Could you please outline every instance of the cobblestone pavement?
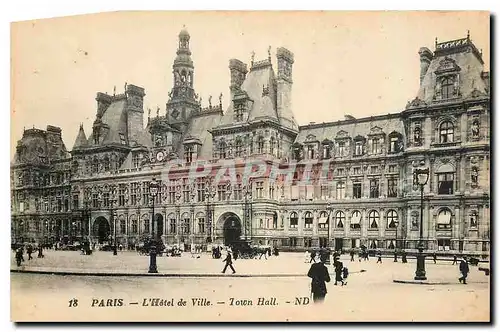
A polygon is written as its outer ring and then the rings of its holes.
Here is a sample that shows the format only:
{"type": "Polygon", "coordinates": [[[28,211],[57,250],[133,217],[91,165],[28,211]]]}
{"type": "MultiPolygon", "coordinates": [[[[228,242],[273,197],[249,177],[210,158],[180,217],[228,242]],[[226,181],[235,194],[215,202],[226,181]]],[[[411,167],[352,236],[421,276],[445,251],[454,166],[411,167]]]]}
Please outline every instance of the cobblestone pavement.
{"type": "MultiPolygon", "coordinates": [[[[336,286],[328,283],[328,293],[324,304],[295,305],[297,299],[309,298],[310,282],[307,277],[255,278],[164,278],[63,276],[11,273],[11,316],[13,320],[78,321],[245,321],[397,321],[488,321],[490,309],[489,284],[480,282],[479,274],[472,272],[470,284],[424,285],[396,284],[391,282],[391,265],[377,266],[373,261],[366,273],[355,273],[350,276],[347,286],[336,286]],[[164,305],[173,302],[173,306],[151,307],[150,297],[164,299],[164,305]],[[109,299],[122,299],[122,307],[99,307],[99,304],[106,305],[109,299]],[[192,298],[201,298],[211,302],[205,306],[194,306],[192,298]],[[258,304],[259,298],[264,298],[274,305],[264,306],[258,304]],[[77,299],[77,307],[69,307],[70,299],[77,299]],[[181,299],[186,300],[186,306],[178,306],[181,299]]],[[[456,277],[457,272],[446,272],[445,266],[428,268],[429,276],[439,272],[456,277]]]]}
{"type": "MultiPolygon", "coordinates": [[[[113,256],[111,252],[102,252],[98,251],[89,256],[82,255],[78,252],[49,250],[44,252],[45,258],[37,258],[34,253],[34,259],[28,261],[26,256],[21,269],[34,271],[77,272],[127,273],[134,274],[147,273],[149,262],[149,257],[140,255],[135,252],[127,251],[119,252],[117,256],[113,256]]],[[[238,275],[306,275],[309,265],[305,262],[304,253],[282,253],[278,256],[273,256],[267,259],[238,259],[233,263],[238,275]]],[[[225,263],[221,260],[212,259],[210,253],[202,253],[199,258],[193,258],[190,253],[185,253],[180,257],[157,257],[158,272],[169,274],[220,274],[225,263]]],[[[368,261],[358,261],[350,262],[348,256],[344,255],[341,259],[351,272],[355,273],[365,269],[367,275],[377,274],[383,281],[390,282],[394,279],[410,280],[414,277],[415,260],[409,260],[407,264],[394,263],[392,258],[384,258],[382,264],[376,264],[376,259],[372,258],[368,261]]],[[[438,261],[436,265],[431,261],[426,261],[428,280],[434,282],[457,282],[458,274],[458,266],[449,261],[438,261]]],[[[471,266],[470,282],[487,282],[489,278],[471,266]]],[[[11,269],[17,269],[13,253],[11,259],[11,269]]],[[[330,272],[334,273],[330,264],[330,272]]]]}

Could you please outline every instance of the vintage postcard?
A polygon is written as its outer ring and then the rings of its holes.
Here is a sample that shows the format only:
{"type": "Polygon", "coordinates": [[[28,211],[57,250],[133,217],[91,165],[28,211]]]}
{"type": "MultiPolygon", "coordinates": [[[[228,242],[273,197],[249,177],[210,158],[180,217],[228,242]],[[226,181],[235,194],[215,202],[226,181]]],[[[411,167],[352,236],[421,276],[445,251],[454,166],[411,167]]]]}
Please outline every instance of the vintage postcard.
{"type": "Polygon", "coordinates": [[[141,11],[105,13],[11,23],[11,249],[10,254],[11,320],[17,322],[404,322],[490,322],[490,134],[490,14],[486,12],[191,12],[141,11]]]}

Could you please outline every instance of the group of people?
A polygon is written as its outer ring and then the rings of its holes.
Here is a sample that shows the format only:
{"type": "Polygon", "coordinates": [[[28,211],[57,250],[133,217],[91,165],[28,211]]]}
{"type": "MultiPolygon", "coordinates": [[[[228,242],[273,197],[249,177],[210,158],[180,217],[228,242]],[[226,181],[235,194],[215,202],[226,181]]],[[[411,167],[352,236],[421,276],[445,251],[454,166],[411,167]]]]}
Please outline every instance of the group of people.
{"type": "MultiPolygon", "coordinates": [[[[15,257],[17,266],[20,267],[23,261],[24,262],[25,261],[24,256],[24,246],[19,246],[15,251],[15,257]]],[[[26,252],[28,256],[28,260],[32,260],[33,258],[32,254],[33,254],[35,248],[34,248],[32,244],[27,244],[26,247],[26,252]]],[[[38,249],[38,258],[43,258],[45,257],[43,253],[43,248],[42,246],[38,246],[37,251],[38,249]]]]}

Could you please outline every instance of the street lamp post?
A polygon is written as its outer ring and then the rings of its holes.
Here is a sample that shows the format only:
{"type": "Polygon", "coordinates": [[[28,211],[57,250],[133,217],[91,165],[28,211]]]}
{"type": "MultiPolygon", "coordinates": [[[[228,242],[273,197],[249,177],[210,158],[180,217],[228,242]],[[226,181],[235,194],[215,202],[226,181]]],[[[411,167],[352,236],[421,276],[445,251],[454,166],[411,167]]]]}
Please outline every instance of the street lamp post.
{"type": "Polygon", "coordinates": [[[424,248],[423,239],[423,195],[424,187],[428,180],[429,176],[429,168],[422,167],[426,164],[423,161],[420,163],[421,167],[414,170],[414,183],[419,185],[420,189],[420,215],[419,244],[417,258],[417,265],[414,280],[427,280],[425,268],[425,256],[423,252],[424,248]]]}
{"type": "Polygon", "coordinates": [[[331,245],[330,238],[330,228],[331,218],[333,207],[332,203],[329,201],[328,200],[327,207],[328,214],[327,225],[327,246],[329,249],[331,245]]]}
{"type": "Polygon", "coordinates": [[[395,249],[394,258],[394,262],[397,262],[398,244],[398,240],[397,233],[398,229],[399,221],[395,221],[394,223],[395,227],[395,249]]]}
{"type": "Polygon", "coordinates": [[[150,193],[152,197],[152,215],[153,215],[151,228],[152,226],[152,237],[150,249],[150,257],[149,268],[148,273],[158,273],[156,261],[156,254],[157,256],[156,247],[156,240],[154,230],[154,225],[155,221],[154,214],[154,208],[155,198],[158,192],[158,188],[159,186],[157,181],[153,178],[149,185],[150,193]]]}
{"type": "Polygon", "coordinates": [[[113,255],[116,256],[117,254],[117,243],[116,236],[117,238],[116,223],[116,219],[114,211],[114,203],[116,196],[116,189],[113,187],[111,191],[110,204],[111,202],[111,215],[113,227],[113,255]]]}

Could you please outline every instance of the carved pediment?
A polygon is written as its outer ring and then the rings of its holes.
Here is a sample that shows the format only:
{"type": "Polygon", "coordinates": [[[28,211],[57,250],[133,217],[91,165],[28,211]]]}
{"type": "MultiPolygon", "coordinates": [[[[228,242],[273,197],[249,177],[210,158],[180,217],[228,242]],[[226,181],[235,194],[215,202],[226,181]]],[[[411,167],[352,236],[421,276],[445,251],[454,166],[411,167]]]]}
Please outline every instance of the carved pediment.
{"type": "Polygon", "coordinates": [[[452,58],[446,57],[444,59],[439,62],[439,65],[435,72],[437,74],[443,73],[446,72],[453,72],[460,71],[461,69],[452,58]]]}
{"type": "Polygon", "coordinates": [[[476,88],[474,88],[474,90],[469,94],[468,99],[473,99],[485,96],[487,96],[487,94],[486,93],[481,91],[476,88]]]}
{"type": "Polygon", "coordinates": [[[312,134],[308,134],[310,135],[307,135],[306,140],[306,142],[309,142],[316,141],[316,136],[312,134]]]}
{"type": "Polygon", "coordinates": [[[347,138],[349,134],[347,134],[349,133],[343,130],[341,130],[337,133],[336,138],[347,138]]]}
{"type": "Polygon", "coordinates": [[[423,107],[427,105],[425,101],[421,100],[419,97],[415,97],[411,102],[409,101],[406,106],[406,109],[412,108],[416,108],[423,107]]]}
{"type": "Polygon", "coordinates": [[[370,131],[369,135],[384,135],[384,133],[381,127],[375,126],[371,128],[370,131]]]}

